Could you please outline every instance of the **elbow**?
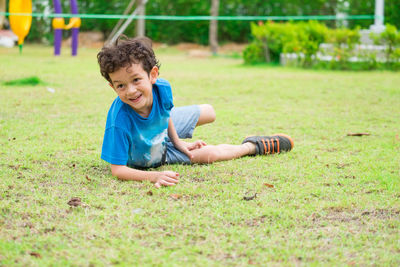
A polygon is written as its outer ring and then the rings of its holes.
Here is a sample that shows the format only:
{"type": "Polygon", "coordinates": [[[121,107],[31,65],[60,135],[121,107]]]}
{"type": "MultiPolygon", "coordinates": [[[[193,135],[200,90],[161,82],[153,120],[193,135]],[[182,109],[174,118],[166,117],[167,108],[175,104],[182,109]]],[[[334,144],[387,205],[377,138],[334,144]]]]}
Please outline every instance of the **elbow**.
{"type": "Polygon", "coordinates": [[[115,165],[111,165],[111,172],[112,176],[113,176],[121,180],[123,180],[123,178],[121,176],[121,167],[122,167],[124,166],[115,165]]]}

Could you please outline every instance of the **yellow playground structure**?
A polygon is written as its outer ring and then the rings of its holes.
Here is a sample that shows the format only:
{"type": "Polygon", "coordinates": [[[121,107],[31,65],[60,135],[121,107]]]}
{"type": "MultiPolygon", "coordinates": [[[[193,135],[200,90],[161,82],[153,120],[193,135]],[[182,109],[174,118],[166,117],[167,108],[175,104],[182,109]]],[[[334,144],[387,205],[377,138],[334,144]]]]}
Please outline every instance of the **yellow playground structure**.
{"type": "Polygon", "coordinates": [[[32,17],[32,0],[10,0],[9,5],[9,9],[10,13],[19,13],[30,14],[30,15],[9,15],[10,25],[12,30],[18,37],[18,44],[21,52],[25,37],[27,36],[31,27],[32,17]]]}

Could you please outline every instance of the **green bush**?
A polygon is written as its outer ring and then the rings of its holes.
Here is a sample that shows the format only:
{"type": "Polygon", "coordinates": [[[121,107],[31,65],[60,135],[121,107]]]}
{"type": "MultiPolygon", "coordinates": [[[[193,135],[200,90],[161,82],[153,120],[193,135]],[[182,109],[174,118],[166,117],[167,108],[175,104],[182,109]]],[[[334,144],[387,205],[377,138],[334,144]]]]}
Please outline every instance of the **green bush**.
{"type": "Polygon", "coordinates": [[[293,52],[297,54],[300,65],[304,67],[311,67],[316,58],[316,55],[319,50],[320,44],[326,41],[327,37],[328,29],[324,24],[319,23],[315,21],[310,21],[308,22],[301,22],[295,25],[293,24],[288,24],[288,29],[292,34],[286,37],[290,37],[285,40],[284,48],[283,52],[293,52]]]}
{"type": "Polygon", "coordinates": [[[281,52],[288,53],[295,53],[298,55],[299,63],[303,66],[311,66],[317,52],[320,44],[326,40],[328,30],[326,26],[315,21],[308,21],[310,22],[292,23],[279,23],[269,22],[257,25],[253,23],[251,26],[251,30],[252,34],[255,39],[249,46],[249,50],[258,52],[256,53],[244,53],[244,58],[245,62],[279,62],[281,52]]]}
{"type": "Polygon", "coordinates": [[[264,52],[262,46],[262,44],[255,42],[254,42],[247,46],[243,52],[243,57],[246,64],[254,64],[261,63],[265,62],[264,52]]]}
{"type": "Polygon", "coordinates": [[[287,64],[293,63],[298,66],[340,70],[364,70],[385,69],[400,70],[400,32],[392,25],[386,25],[386,30],[378,35],[372,35],[376,44],[386,45],[385,56],[385,61],[379,60],[378,55],[376,51],[366,50],[359,49],[360,39],[359,27],[352,29],[343,28],[335,29],[328,29],[325,25],[315,21],[295,23],[291,22],[283,23],[277,23],[271,22],[255,24],[251,24],[251,30],[254,40],[245,50],[243,54],[245,63],[275,62],[279,62],[281,53],[293,53],[297,54],[297,62],[287,62],[287,64]],[[333,59],[329,62],[324,62],[318,59],[317,55],[329,55],[333,59]],[[332,47],[325,51],[319,47],[323,43],[330,43],[332,47]],[[353,57],[358,60],[352,60],[353,57]]]}
{"type": "Polygon", "coordinates": [[[356,56],[356,53],[354,49],[356,45],[360,43],[359,26],[355,30],[344,28],[329,30],[328,37],[329,35],[328,42],[333,43],[333,47],[332,60],[330,66],[333,69],[341,69],[345,70],[347,69],[351,69],[351,62],[349,61],[351,57],[356,56]]]}
{"type": "Polygon", "coordinates": [[[399,52],[400,48],[400,33],[395,26],[388,24],[386,24],[385,31],[378,35],[374,34],[371,34],[371,36],[374,40],[376,45],[377,44],[384,45],[387,47],[385,51],[385,55],[386,63],[390,64],[391,63],[395,63],[399,61],[400,57],[399,52]]]}

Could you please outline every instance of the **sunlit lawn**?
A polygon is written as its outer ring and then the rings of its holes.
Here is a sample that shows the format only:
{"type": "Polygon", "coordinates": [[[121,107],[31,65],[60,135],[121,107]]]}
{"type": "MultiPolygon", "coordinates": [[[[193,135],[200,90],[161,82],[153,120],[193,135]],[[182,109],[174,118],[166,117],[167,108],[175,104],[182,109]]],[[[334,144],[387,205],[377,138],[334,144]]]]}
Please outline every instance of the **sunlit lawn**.
{"type": "Polygon", "coordinates": [[[51,47],[26,46],[21,56],[16,49],[0,48],[0,81],[7,81],[36,75],[44,83],[34,86],[0,86],[0,265],[39,266],[138,265],[199,266],[292,265],[400,265],[400,74],[392,72],[342,72],[314,71],[263,66],[251,67],[242,65],[242,60],[229,58],[195,58],[170,48],[156,50],[162,64],[160,76],[172,82],[175,106],[211,103],[217,111],[217,122],[196,129],[195,137],[211,144],[224,143],[239,144],[246,135],[255,134],[287,133],[295,139],[295,149],[290,153],[265,157],[249,157],[211,165],[181,166],[163,166],[160,170],[174,170],[181,174],[180,183],[174,187],[155,189],[151,183],[121,182],[111,176],[108,165],[99,158],[107,111],[116,95],[99,74],[95,49],[80,49],[78,58],[71,57],[66,47],[60,57],[53,57],[51,47]],[[82,199],[75,208],[67,203],[74,197],[82,199]],[[365,136],[346,136],[350,133],[369,133],[365,136]],[[243,197],[254,197],[246,202],[243,197]]]}

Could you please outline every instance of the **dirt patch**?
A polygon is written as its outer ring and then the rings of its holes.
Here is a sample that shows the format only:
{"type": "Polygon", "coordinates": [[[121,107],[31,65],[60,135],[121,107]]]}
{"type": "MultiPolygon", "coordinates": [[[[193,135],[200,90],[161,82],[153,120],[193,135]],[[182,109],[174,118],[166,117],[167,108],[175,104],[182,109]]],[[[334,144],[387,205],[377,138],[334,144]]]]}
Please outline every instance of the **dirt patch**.
{"type": "MultiPolygon", "coordinates": [[[[80,32],[78,38],[78,47],[79,47],[102,48],[104,44],[104,34],[101,32],[94,31],[92,32],[80,32]]],[[[70,37],[62,42],[62,46],[71,47],[71,37],[70,37]]]]}
{"type": "Polygon", "coordinates": [[[313,213],[309,218],[315,223],[322,223],[323,221],[336,222],[345,222],[343,223],[352,222],[358,224],[363,224],[363,221],[368,220],[366,221],[377,220],[386,220],[391,219],[400,220],[400,210],[379,209],[369,210],[359,211],[361,210],[349,210],[345,208],[337,207],[331,207],[327,209],[326,208],[327,214],[321,215],[317,213],[313,213]]]}
{"type": "Polygon", "coordinates": [[[256,227],[260,226],[260,225],[265,223],[266,221],[270,221],[267,216],[268,215],[261,215],[263,216],[256,217],[250,220],[248,220],[246,221],[246,225],[252,227],[256,227]]]}
{"type": "Polygon", "coordinates": [[[204,46],[194,43],[181,43],[175,46],[178,50],[184,51],[197,50],[208,50],[210,49],[206,46],[204,46]]]}
{"type": "Polygon", "coordinates": [[[377,219],[385,220],[390,219],[400,220],[400,210],[393,210],[379,209],[375,209],[377,210],[367,211],[363,211],[361,214],[361,216],[366,217],[377,219]]]}
{"type": "MultiPolygon", "coordinates": [[[[195,57],[202,58],[211,57],[212,55],[210,47],[194,43],[179,43],[179,44],[171,46],[181,51],[183,51],[187,53],[190,57],[195,57]]],[[[218,54],[240,54],[244,50],[247,45],[247,44],[228,43],[220,46],[219,46],[218,50],[218,54]]],[[[167,47],[168,45],[160,43],[153,43],[153,48],[167,47]]]]}
{"type": "Polygon", "coordinates": [[[234,53],[232,52],[241,53],[243,51],[248,44],[229,43],[228,43],[227,44],[221,45],[219,48],[220,52],[227,53],[234,53]]]}
{"type": "Polygon", "coordinates": [[[213,260],[221,261],[222,260],[234,260],[243,257],[247,257],[247,255],[243,253],[239,254],[220,253],[218,254],[208,254],[207,257],[213,260]]]}
{"type": "Polygon", "coordinates": [[[197,182],[195,183],[200,183],[205,181],[205,179],[200,177],[192,177],[194,178],[190,178],[190,181],[197,182]]]}

